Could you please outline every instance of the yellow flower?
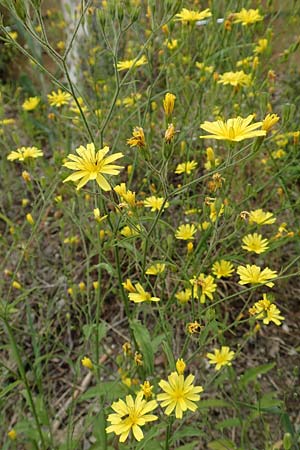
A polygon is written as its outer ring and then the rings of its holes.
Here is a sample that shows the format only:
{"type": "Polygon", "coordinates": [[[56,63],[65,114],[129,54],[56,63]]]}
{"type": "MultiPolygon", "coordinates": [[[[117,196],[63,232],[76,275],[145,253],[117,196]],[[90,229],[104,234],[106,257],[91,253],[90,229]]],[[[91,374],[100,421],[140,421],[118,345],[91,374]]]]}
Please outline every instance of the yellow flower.
{"type": "Polygon", "coordinates": [[[173,50],[177,48],[178,44],[178,40],[176,39],[167,39],[164,44],[166,45],[169,50],[173,50]]]}
{"type": "Polygon", "coordinates": [[[273,214],[269,212],[265,212],[261,209],[256,209],[258,210],[250,211],[249,218],[249,223],[251,224],[255,223],[259,225],[263,225],[272,224],[276,221],[276,219],[273,214]]]}
{"type": "Polygon", "coordinates": [[[265,39],[259,39],[257,44],[254,49],[254,53],[257,54],[263,53],[267,48],[268,46],[268,40],[264,38],[265,39]]]}
{"type": "Polygon", "coordinates": [[[175,294],[176,299],[180,302],[178,303],[184,304],[188,302],[191,298],[192,294],[192,290],[190,289],[184,289],[186,290],[179,291],[179,292],[175,294]]]}
{"type": "Polygon", "coordinates": [[[274,322],[277,326],[281,326],[281,321],[285,320],[284,316],[280,316],[281,312],[276,305],[271,302],[267,297],[266,293],[263,294],[263,299],[255,303],[253,307],[249,309],[249,313],[256,316],[256,319],[260,319],[264,321],[262,322],[267,325],[271,322],[274,322]]]}
{"type": "Polygon", "coordinates": [[[146,143],[145,144],[145,139],[144,132],[142,127],[134,127],[131,138],[127,139],[127,145],[131,146],[129,147],[134,147],[136,146],[140,148],[145,147],[146,143]]]}
{"type": "Polygon", "coordinates": [[[191,224],[182,224],[184,225],[180,225],[176,231],[175,235],[176,239],[185,240],[194,239],[194,234],[195,234],[197,230],[194,224],[190,225],[191,224]]]}
{"type": "Polygon", "coordinates": [[[265,132],[268,132],[280,119],[280,117],[276,114],[267,114],[267,115],[264,119],[262,123],[262,129],[267,131],[265,132]]]}
{"type": "Polygon", "coordinates": [[[118,436],[120,436],[119,441],[121,442],[125,442],[131,430],[132,431],[134,438],[138,441],[142,440],[144,436],[140,427],[146,424],[145,423],[154,421],[158,419],[157,415],[147,414],[154,410],[158,406],[156,401],[154,400],[149,401],[143,400],[143,392],[139,392],[134,401],[131,395],[126,396],[126,402],[120,399],[111,406],[115,413],[108,415],[108,421],[112,424],[105,429],[107,433],[113,432],[118,436]]]}
{"type": "Polygon", "coordinates": [[[156,297],[152,297],[150,293],[145,291],[139,282],[138,284],[135,284],[135,291],[137,292],[132,293],[130,292],[128,296],[129,296],[129,299],[135,303],[139,303],[147,301],[157,302],[160,301],[160,298],[156,297]]]}
{"type": "Polygon", "coordinates": [[[120,185],[115,186],[114,190],[125,202],[127,204],[131,207],[134,207],[136,203],[135,194],[136,196],[135,192],[131,191],[132,190],[127,190],[126,184],[125,183],[121,183],[120,185]]]}
{"type": "Polygon", "coordinates": [[[123,236],[128,237],[138,236],[140,233],[139,234],[140,226],[138,225],[137,224],[136,228],[130,227],[131,226],[126,226],[122,228],[121,233],[123,236]]]}
{"type": "Polygon", "coordinates": [[[234,23],[242,23],[243,26],[247,26],[262,20],[264,19],[264,17],[260,15],[259,10],[257,9],[250,9],[248,10],[244,8],[239,12],[234,14],[234,19],[235,17],[234,23]]]}
{"type": "Polygon", "coordinates": [[[31,225],[34,225],[35,223],[35,222],[31,214],[29,212],[27,215],[26,213],[26,218],[27,222],[31,225]]]}
{"type": "Polygon", "coordinates": [[[231,365],[231,360],[232,360],[234,356],[234,352],[229,350],[231,349],[230,348],[226,346],[222,346],[220,350],[218,349],[214,349],[214,353],[207,353],[206,357],[210,359],[209,363],[212,364],[216,364],[215,370],[217,371],[221,369],[222,366],[231,365]]]}
{"type": "Polygon", "coordinates": [[[94,289],[95,289],[95,290],[99,288],[99,282],[98,281],[94,281],[92,284],[94,289]]]}
{"type": "Polygon", "coordinates": [[[131,69],[132,67],[136,68],[141,66],[145,64],[147,64],[147,60],[145,56],[143,55],[141,58],[137,59],[126,60],[120,61],[117,64],[117,69],[118,71],[127,70],[131,69]]]}
{"type": "Polygon", "coordinates": [[[125,283],[124,281],[122,284],[125,290],[129,292],[133,292],[132,293],[136,292],[136,290],[133,285],[131,281],[129,280],[131,279],[127,279],[125,283]]]}
{"type": "Polygon", "coordinates": [[[201,331],[201,327],[199,323],[196,321],[194,322],[192,322],[188,323],[187,328],[188,333],[191,334],[195,334],[200,332],[201,331]]]}
{"type": "Polygon", "coordinates": [[[12,428],[7,434],[9,438],[9,439],[13,441],[17,439],[17,431],[16,433],[15,429],[12,428]]]}
{"type": "Polygon", "coordinates": [[[159,381],[159,385],[164,392],[157,396],[158,401],[162,402],[161,405],[165,410],[165,415],[170,415],[175,408],[175,417],[179,419],[183,418],[183,412],[190,410],[194,412],[197,410],[197,405],[193,402],[198,402],[200,399],[200,394],[203,390],[202,386],[195,386],[193,384],[195,377],[191,374],[185,379],[184,375],[173,371],[168,377],[168,382],[164,380],[159,381]]]}
{"type": "Polygon", "coordinates": [[[262,122],[257,122],[250,125],[250,123],[253,119],[255,115],[250,115],[244,119],[240,117],[229,119],[226,121],[219,120],[214,122],[205,121],[205,122],[199,126],[206,131],[212,133],[212,134],[204,136],[200,136],[200,138],[208,138],[222,140],[227,140],[237,142],[247,139],[266,135],[266,130],[258,130],[256,129],[262,126],[262,122]]]}
{"type": "Polygon", "coordinates": [[[11,151],[9,155],[7,156],[7,160],[12,161],[13,161],[17,160],[22,162],[26,159],[31,158],[37,158],[43,156],[43,152],[39,149],[36,147],[21,147],[14,151],[11,151]]]}
{"type": "Polygon", "coordinates": [[[17,281],[13,281],[12,283],[12,287],[18,290],[22,289],[22,285],[17,281]]]}
{"type": "Polygon", "coordinates": [[[182,22],[185,23],[199,21],[207,18],[212,16],[210,15],[212,15],[209,9],[206,9],[202,11],[198,11],[190,10],[183,8],[180,13],[176,14],[176,16],[177,20],[182,22]]]}
{"type": "Polygon", "coordinates": [[[249,234],[245,236],[242,240],[243,243],[242,248],[250,252],[255,252],[256,254],[260,254],[264,252],[269,248],[268,246],[269,242],[267,239],[263,239],[261,234],[255,233],[253,234],[249,234]]]}
{"type": "Polygon", "coordinates": [[[204,275],[206,274],[202,273],[197,277],[192,277],[194,278],[189,280],[193,287],[194,285],[194,292],[193,290],[194,297],[200,299],[200,303],[205,303],[207,297],[211,300],[213,300],[213,293],[217,290],[217,286],[214,282],[214,278],[210,275],[206,276],[204,275]]]}
{"type": "Polygon", "coordinates": [[[107,215],[101,216],[99,208],[95,208],[93,211],[94,217],[97,222],[100,223],[108,217],[107,215]]]}
{"type": "Polygon", "coordinates": [[[212,271],[213,273],[218,279],[224,277],[231,277],[234,271],[234,267],[232,263],[229,261],[224,260],[220,260],[220,261],[215,262],[212,267],[212,271]]]}
{"type": "Polygon", "coordinates": [[[111,163],[124,156],[122,153],[116,153],[105,158],[105,156],[109,151],[109,147],[106,146],[95,153],[95,147],[93,143],[86,145],[86,147],[81,146],[75,150],[79,156],[73,154],[69,154],[68,157],[70,161],[65,162],[63,166],[75,171],[75,172],[66,178],[63,182],[72,181],[77,182],[77,191],[91,180],[96,180],[97,184],[105,191],[111,190],[111,186],[103,175],[103,174],[112,175],[117,175],[123,167],[111,163]]]}
{"type": "Polygon", "coordinates": [[[184,373],[186,366],[186,365],[183,359],[181,358],[182,359],[178,359],[176,363],[176,369],[179,375],[182,375],[184,373]]]}
{"type": "Polygon", "coordinates": [[[175,133],[175,128],[173,123],[171,123],[170,125],[169,123],[167,130],[165,132],[165,139],[166,143],[170,143],[174,137],[175,133]]]}
{"type": "Polygon", "coordinates": [[[210,210],[210,220],[213,222],[215,222],[219,216],[220,217],[224,212],[224,204],[221,204],[220,208],[217,211],[216,205],[216,201],[213,202],[209,204],[210,210]]]}
{"type": "Polygon", "coordinates": [[[153,387],[150,383],[150,382],[146,380],[141,386],[140,384],[141,392],[142,392],[144,397],[147,399],[151,398],[153,394],[152,391],[153,387]]]}
{"type": "Polygon", "coordinates": [[[196,161],[192,160],[193,161],[188,161],[185,163],[181,163],[177,165],[175,172],[176,174],[180,174],[185,173],[188,175],[190,175],[193,170],[195,170],[198,164],[196,161]]]}
{"type": "Polygon", "coordinates": [[[227,85],[229,84],[235,87],[242,86],[248,86],[250,85],[252,80],[250,75],[245,74],[244,71],[239,71],[237,72],[226,72],[220,75],[218,81],[219,84],[227,85]]]}
{"type": "Polygon", "coordinates": [[[134,355],[134,361],[137,366],[142,366],[143,364],[143,355],[137,351],[136,351],[134,355]]]}
{"type": "Polygon", "coordinates": [[[148,275],[157,275],[164,272],[165,270],[166,265],[165,264],[157,263],[148,268],[145,273],[148,275]]]}
{"type": "Polygon", "coordinates": [[[68,93],[64,92],[63,93],[61,89],[58,89],[57,93],[54,91],[47,95],[49,103],[51,106],[60,107],[66,104],[68,104],[71,98],[71,95],[68,93]]]}
{"type": "Polygon", "coordinates": [[[151,197],[147,197],[144,201],[144,206],[147,208],[151,208],[151,212],[160,211],[163,206],[163,209],[167,208],[169,205],[169,203],[164,201],[166,200],[162,197],[150,196],[151,197]]]}
{"type": "Polygon", "coordinates": [[[267,267],[262,270],[259,266],[246,264],[246,267],[238,266],[237,272],[240,277],[239,284],[243,285],[248,284],[264,284],[270,287],[274,287],[274,283],[269,281],[277,277],[277,272],[271,270],[267,267]]]}
{"type": "Polygon", "coordinates": [[[92,368],[93,370],[93,364],[90,358],[86,357],[84,357],[81,361],[82,366],[91,370],[92,368]]]}
{"type": "Polygon", "coordinates": [[[40,101],[40,98],[38,97],[31,97],[24,101],[23,105],[22,103],[22,108],[26,111],[30,111],[35,109],[38,105],[40,101]]]}
{"type": "Polygon", "coordinates": [[[166,93],[163,101],[163,105],[165,113],[167,117],[171,115],[173,111],[176,98],[176,97],[174,94],[170,93],[166,93]]]}

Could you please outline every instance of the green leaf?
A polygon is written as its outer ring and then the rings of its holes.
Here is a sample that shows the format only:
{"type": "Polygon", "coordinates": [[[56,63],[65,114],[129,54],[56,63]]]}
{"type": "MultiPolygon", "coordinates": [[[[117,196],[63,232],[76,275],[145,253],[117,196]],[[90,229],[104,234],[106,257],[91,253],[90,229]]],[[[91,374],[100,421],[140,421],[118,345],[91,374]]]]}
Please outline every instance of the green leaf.
{"type": "Polygon", "coordinates": [[[135,450],[159,450],[160,447],[158,446],[159,444],[156,439],[154,441],[153,438],[155,438],[159,431],[158,427],[154,426],[149,432],[145,434],[144,438],[139,444],[135,446],[135,450]]]}
{"type": "Polygon", "coordinates": [[[187,426],[183,428],[175,431],[172,436],[171,441],[172,445],[177,440],[188,437],[199,437],[204,435],[204,432],[198,428],[196,428],[191,426],[187,426]]]}
{"type": "Polygon", "coordinates": [[[135,339],[143,356],[144,367],[147,375],[152,375],[154,368],[154,354],[152,346],[151,337],[148,330],[140,321],[136,320],[130,320],[130,327],[134,334],[135,339]]]}
{"type": "Polygon", "coordinates": [[[220,440],[213,441],[208,444],[208,448],[214,450],[235,450],[236,448],[235,444],[231,441],[227,439],[218,439],[220,440]]]}
{"type": "Polygon", "coordinates": [[[218,423],[215,427],[216,429],[221,430],[225,428],[229,428],[240,427],[241,423],[241,422],[238,418],[234,417],[235,418],[229,418],[222,421],[218,423]]]}
{"type": "Polygon", "coordinates": [[[112,382],[104,382],[99,385],[90,388],[84,393],[79,397],[78,402],[80,402],[92,399],[101,397],[102,396],[106,396],[108,400],[112,400],[116,398],[122,397],[123,395],[127,393],[127,388],[120,382],[110,381],[112,382]]]}
{"type": "MultiPolygon", "coordinates": [[[[89,339],[91,335],[95,335],[97,327],[96,323],[91,325],[87,324],[82,326],[83,333],[87,341],[89,339]]],[[[99,342],[106,336],[107,330],[107,326],[106,322],[100,322],[98,326],[98,334],[99,342]]]]}
{"type": "Polygon", "coordinates": [[[179,447],[177,447],[177,450],[193,450],[198,447],[195,446],[199,445],[199,441],[198,440],[194,440],[193,442],[186,444],[183,445],[179,447]]]}
{"type": "Polygon", "coordinates": [[[167,358],[168,362],[168,364],[171,370],[175,370],[175,361],[173,353],[167,341],[166,340],[162,342],[162,347],[165,354],[167,358]]]}
{"type": "Polygon", "coordinates": [[[248,369],[241,377],[239,383],[242,387],[246,386],[252,381],[256,380],[257,376],[268,372],[277,364],[274,362],[272,363],[262,365],[252,368],[248,369]]]}
{"type": "Polygon", "coordinates": [[[22,383],[18,380],[10,384],[0,391],[0,399],[7,396],[7,395],[10,391],[15,390],[15,388],[22,383]]]}

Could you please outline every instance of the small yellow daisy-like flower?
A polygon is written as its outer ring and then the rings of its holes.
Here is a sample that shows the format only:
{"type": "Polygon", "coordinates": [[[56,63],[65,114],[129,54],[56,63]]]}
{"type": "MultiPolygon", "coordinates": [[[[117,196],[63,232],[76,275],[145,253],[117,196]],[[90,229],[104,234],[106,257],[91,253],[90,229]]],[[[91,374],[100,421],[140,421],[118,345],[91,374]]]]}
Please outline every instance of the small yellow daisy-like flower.
{"type": "Polygon", "coordinates": [[[182,375],[184,373],[186,366],[186,365],[183,359],[181,358],[182,359],[178,359],[176,363],[176,369],[179,375],[182,375]]]}
{"type": "Polygon", "coordinates": [[[181,163],[177,165],[175,172],[176,174],[180,174],[184,173],[188,175],[190,175],[191,174],[193,170],[195,170],[198,164],[196,161],[192,160],[193,161],[188,161],[185,163],[181,163]]]}
{"type": "Polygon", "coordinates": [[[152,265],[147,269],[145,273],[148,275],[159,275],[159,274],[164,272],[165,270],[166,264],[157,263],[153,265],[152,265]]]}
{"type": "Polygon", "coordinates": [[[36,147],[21,147],[14,151],[10,152],[8,156],[7,155],[7,160],[11,161],[15,161],[16,160],[22,162],[27,159],[31,159],[31,158],[35,159],[43,156],[43,152],[39,149],[36,147]]]}
{"type": "Polygon", "coordinates": [[[176,97],[174,94],[170,93],[166,93],[163,101],[163,105],[165,113],[165,114],[167,117],[171,115],[174,109],[174,105],[175,103],[176,97]]]}
{"type": "Polygon", "coordinates": [[[92,362],[90,358],[86,357],[84,357],[81,361],[82,366],[91,370],[94,368],[92,367],[94,367],[92,362]]]}
{"type": "Polygon", "coordinates": [[[68,93],[64,92],[60,89],[59,88],[57,92],[54,91],[50,92],[52,93],[47,95],[49,103],[52,106],[58,107],[58,108],[64,105],[68,104],[71,99],[71,95],[68,93]]]}
{"type": "Polygon", "coordinates": [[[188,302],[191,298],[192,294],[192,290],[190,289],[184,289],[186,290],[179,291],[179,292],[175,294],[175,298],[180,302],[178,303],[184,304],[188,302]]]}
{"type": "Polygon", "coordinates": [[[164,44],[166,45],[169,50],[173,50],[177,48],[178,46],[178,40],[176,39],[167,39],[164,44]]]}
{"type": "Polygon", "coordinates": [[[70,161],[65,162],[63,166],[76,172],[66,178],[63,182],[72,181],[77,182],[77,191],[91,180],[95,180],[101,189],[105,191],[110,191],[111,187],[104,175],[117,175],[123,167],[111,163],[124,156],[119,152],[106,157],[105,156],[109,151],[109,147],[106,146],[96,152],[94,144],[90,142],[86,147],[82,146],[76,149],[78,156],[70,153],[67,157],[70,161]]]}
{"type": "Polygon", "coordinates": [[[17,439],[17,431],[16,433],[15,429],[12,428],[7,434],[9,438],[9,439],[13,441],[17,439]]]}
{"type": "Polygon", "coordinates": [[[247,26],[263,20],[264,16],[260,15],[260,13],[258,9],[250,9],[248,10],[244,8],[242,8],[240,12],[234,14],[234,23],[242,23],[243,26],[247,26]]]}
{"type": "Polygon", "coordinates": [[[167,208],[169,205],[169,203],[164,201],[166,200],[162,197],[151,196],[144,199],[144,206],[147,208],[151,208],[151,212],[160,211],[163,206],[163,210],[167,208]]]}
{"type": "Polygon", "coordinates": [[[277,277],[277,272],[271,270],[267,267],[262,270],[259,266],[247,264],[246,267],[242,266],[238,266],[237,273],[240,277],[239,284],[243,285],[248,284],[263,284],[273,288],[274,284],[271,280],[277,277]]]}
{"type": "Polygon", "coordinates": [[[31,97],[24,101],[24,102],[22,105],[23,110],[27,111],[31,111],[35,109],[38,105],[40,102],[40,98],[38,97],[31,97]]]}
{"type": "Polygon", "coordinates": [[[222,346],[221,349],[214,349],[214,353],[207,353],[206,357],[210,360],[209,363],[212,364],[216,364],[215,370],[217,371],[221,369],[222,367],[227,365],[230,366],[231,364],[231,360],[232,360],[234,356],[234,352],[229,350],[231,349],[227,346],[222,346]]]}
{"type": "Polygon", "coordinates": [[[188,410],[195,411],[197,410],[196,402],[200,401],[200,394],[203,390],[202,386],[194,386],[194,382],[195,376],[191,374],[185,378],[184,375],[173,371],[168,377],[168,381],[162,380],[158,384],[164,392],[157,396],[158,401],[162,402],[161,405],[165,410],[165,415],[170,415],[175,409],[175,418],[182,419],[184,412],[188,410]]]}
{"type": "Polygon", "coordinates": [[[139,236],[140,232],[139,233],[140,227],[138,224],[135,228],[128,226],[123,227],[121,231],[121,234],[126,237],[132,237],[139,236]]]}
{"type": "Polygon", "coordinates": [[[151,385],[149,381],[146,380],[141,386],[140,384],[141,392],[142,392],[144,397],[147,399],[151,398],[153,394],[152,391],[154,386],[151,385]]]}
{"type": "Polygon", "coordinates": [[[114,190],[125,202],[128,206],[133,207],[136,205],[136,200],[135,196],[136,196],[135,192],[128,190],[125,183],[121,183],[120,185],[115,186],[114,190]]]}
{"type": "Polygon", "coordinates": [[[273,214],[274,213],[269,212],[265,212],[261,209],[256,209],[258,210],[250,211],[249,216],[249,223],[251,224],[255,223],[259,225],[263,225],[272,224],[276,221],[276,219],[273,214]]]}
{"type": "Polygon", "coordinates": [[[202,11],[189,10],[185,8],[183,8],[180,13],[176,14],[177,21],[180,21],[184,23],[194,22],[206,19],[212,15],[209,9],[206,9],[202,11]]]}
{"type": "Polygon", "coordinates": [[[112,424],[106,428],[106,432],[109,433],[113,432],[118,436],[120,436],[119,441],[121,442],[125,442],[129,435],[130,431],[132,431],[134,437],[137,441],[141,441],[144,436],[141,427],[145,425],[147,422],[151,422],[157,420],[158,416],[148,413],[157,408],[158,404],[155,400],[147,401],[143,399],[143,392],[139,392],[134,400],[131,395],[126,396],[126,402],[120,399],[112,404],[112,409],[116,412],[108,415],[108,421],[112,424]]]}
{"type": "Polygon", "coordinates": [[[137,147],[141,148],[146,146],[145,140],[144,131],[142,127],[134,127],[131,138],[127,139],[127,145],[129,145],[131,147],[137,147]]]}
{"type": "Polygon", "coordinates": [[[145,56],[143,55],[141,58],[137,59],[126,60],[120,61],[117,64],[117,70],[119,71],[128,70],[134,67],[135,68],[139,67],[143,65],[147,64],[147,60],[145,56]]]}
{"type": "Polygon", "coordinates": [[[263,299],[255,303],[252,308],[248,309],[250,314],[256,316],[256,320],[257,319],[263,320],[263,323],[267,325],[271,322],[274,322],[277,326],[281,326],[281,321],[285,320],[284,316],[280,316],[281,312],[276,305],[271,302],[268,298],[266,293],[263,294],[263,299]]]}
{"type": "Polygon", "coordinates": [[[203,274],[202,272],[198,277],[194,276],[190,281],[190,282],[194,288],[194,292],[193,290],[194,297],[200,300],[200,303],[205,303],[207,297],[211,300],[213,300],[213,294],[216,290],[218,286],[214,283],[214,279],[211,275],[205,276],[204,272],[203,274]]]}
{"type": "Polygon", "coordinates": [[[227,85],[229,84],[235,87],[244,86],[250,86],[250,85],[252,81],[251,75],[244,73],[244,71],[240,71],[236,72],[226,72],[220,75],[219,76],[218,83],[220,84],[227,85]]]}
{"type": "Polygon", "coordinates": [[[262,126],[262,122],[257,122],[250,125],[255,115],[250,115],[244,119],[241,117],[230,119],[226,121],[219,120],[212,122],[205,121],[205,122],[199,126],[206,131],[212,133],[211,135],[200,136],[200,138],[207,138],[221,140],[227,140],[235,142],[239,142],[245,139],[253,138],[266,135],[266,130],[256,130],[262,126]]]}
{"type": "Polygon", "coordinates": [[[267,114],[267,115],[264,119],[262,123],[262,129],[267,131],[265,132],[268,132],[280,119],[280,117],[276,114],[267,114]]]}
{"type": "Polygon", "coordinates": [[[258,234],[259,233],[255,233],[253,234],[249,234],[245,236],[242,240],[243,243],[242,248],[250,252],[255,252],[256,254],[260,254],[265,252],[269,247],[269,242],[267,239],[263,239],[262,235],[258,234]]]}
{"type": "Polygon", "coordinates": [[[224,260],[220,260],[220,261],[215,262],[212,267],[212,271],[213,273],[218,279],[224,277],[231,277],[234,271],[234,267],[232,263],[229,261],[224,260]]]}
{"type": "Polygon", "coordinates": [[[268,40],[264,38],[258,40],[258,44],[255,46],[254,51],[255,54],[259,54],[264,53],[268,46],[268,40]]]}
{"type": "Polygon", "coordinates": [[[160,301],[160,298],[156,297],[152,297],[150,293],[145,291],[143,287],[142,287],[140,283],[136,283],[138,284],[135,284],[135,292],[130,292],[128,296],[130,300],[134,302],[135,303],[141,303],[147,301],[157,302],[160,301]]]}
{"type": "Polygon", "coordinates": [[[126,281],[122,283],[123,288],[127,291],[132,293],[136,292],[136,290],[131,281],[129,280],[131,279],[127,279],[126,281]]]}
{"type": "Polygon", "coordinates": [[[184,225],[180,225],[176,231],[175,235],[176,239],[183,240],[190,240],[194,239],[194,235],[197,231],[197,230],[194,224],[182,224],[184,225]]]}

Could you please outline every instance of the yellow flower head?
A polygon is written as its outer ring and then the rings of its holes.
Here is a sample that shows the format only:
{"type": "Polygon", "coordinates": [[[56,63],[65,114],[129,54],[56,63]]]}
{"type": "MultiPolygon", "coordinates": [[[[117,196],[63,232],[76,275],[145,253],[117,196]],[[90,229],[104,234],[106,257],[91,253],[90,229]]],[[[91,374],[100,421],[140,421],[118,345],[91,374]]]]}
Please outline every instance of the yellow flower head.
{"type": "Polygon", "coordinates": [[[276,114],[267,114],[267,115],[264,119],[262,123],[262,129],[266,131],[267,133],[280,119],[280,117],[276,114]]]}
{"type": "Polygon", "coordinates": [[[151,385],[149,381],[146,380],[141,386],[140,384],[141,392],[142,392],[144,397],[147,399],[151,398],[153,394],[152,391],[152,390],[154,386],[151,385]]]}
{"type": "Polygon", "coordinates": [[[90,358],[86,357],[84,357],[81,361],[82,366],[91,370],[92,368],[93,370],[93,364],[90,358]]]}
{"type": "Polygon", "coordinates": [[[161,197],[151,196],[144,199],[144,206],[147,208],[151,208],[151,212],[160,211],[163,206],[163,209],[167,208],[169,205],[169,203],[164,201],[166,200],[165,199],[161,197]]]}
{"type": "Polygon", "coordinates": [[[165,113],[167,117],[171,115],[173,111],[176,98],[176,97],[174,94],[170,93],[166,93],[163,101],[163,105],[165,113]]]}
{"type": "Polygon", "coordinates": [[[121,442],[125,442],[129,435],[130,431],[132,431],[134,438],[138,441],[142,440],[144,436],[141,427],[147,423],[158,419],[157,415],[148,414],[158,406],[156,400],[147,401],[143,399],[143,392],[139,392],[134,400],[131,395],[126,396],[126,402],[120,399],[112,404],[112,409],[116,412],[108,415],[108,421],[112,424],[106,428],[106,432],[109,433],[113,432],[118,436],[120,436],[119,441],[121,442]]]}
{"type": "Polygon", "coordinates": [[[259,266],[246,264],[246,267],[238,266],[237,273],[240,277],[239,284],[243,285],[248,284],[263,284],[273,288],[274,284],[271,280],[277,277],[277,272],[271,270],[267,267],[262,270],[259,266]]]}
{"type": "Polygon", "coordinates": [[[126,237],[130,237],[139,236],[140,232],[140,227],[138,224],[135,228],[128,226],[123,227],[121,231],[121,234],[126,237]]]}
{"type": "Polygon", "coordinates": [[[229,261],[224,260],[220,260],[220,261],[215,262],[212,267],[212,271],[213,273],[218,279],[224,277],[231,277],[234,271],[234,267],[232,263],[229,261]]]}
{"type": "Polygon", "coordinates": [[[104,156],[109,152],[109,147],[106,146],[96,152],[94,144],[90,143],[86,147],[82,146],[76,149],[78,156],[70,153],[67,158],[71,161],[64,162],[63,166],[75,171],[75,172],[66,178],[63,182],[72,181],[77,182],[77,191],[91,180],[95,180],[101,189],[105,191],[111,190],[111,187],[104,175],[117,175],[123,167],[111,163],[124,156],[122,153],[116,153],[107,157],[104,156]]]}
{"type": "Polygon", "coordinates": [[[13,441],[17,439],[17,431],[16,433],[15,429],[11,429],[7,434],[9,438],[9,439],[13,441]]]}
{"type": "Polygon", "coordinates": [[[131,147],[137,147],[141,148],[146,146],[145,140],[144,131],[142,127],[134,127],[131,138],[127,139],[127,145],[129,145],[131,147]]]}
{"type": "Polygon", "coordinates": [[[206,274],[202,273],[197,277],[194,276],[190,281],[190,282],[194,288],[194,292],[193,290],[194,297],[200,299],[200,303],[205,303],[207,297],[211,300],[213,300],[213,293],[217,290],[217,286],[214,282],[214,278],[210,275],[206,276],[204,275],[206,274]]]}
{"type": "Polygon", "coordinates": [[[255,252],[256,254],[260,254],[266,251],[269,247],[269,242],[267,239],[263,239],[261,234],[255,233],[253,234],[249,234],[245,236],[242,240],[243,243],[242,248],[250,252],[255,252]]]}
{"type": "Polygon", "coordinates": [[[152,265],[147,269],[145,273],[148,275],[159,275],[159,274],[164,272],[165,270],[166,264],[157,263],[153,265],[152,265]]]}
{"type": "Polygon", "coordinates": [[[71,99],[71,95],[68,93],[64,92],[63,93],[61,89],[58,89],[57,93],[54,91],[52,91],[52,93],[47,95],[49,103],[52,106],[58,107],[58,108],[64,105],[68,104],[71,99]]]}
{"type": "Polygon", "coordinates": [[[194,22],[202,20],[207,18],[212,16],[210,15],[212,15],[209,9],[206,9],[202,11],[198,11],[190,10],[183,8],[180,13],[176,14],[177,21],[180,21],[184,23],[194,22]]]}
{"type": "Polygon", "coordinates": [[[121,183],[120,185],[115,186],[114,190],[125,202],[125,203],[131,207],[134,207],[136,203],[135,195],[136,195],[134,191],[128,190],[125,183],[121,183]]]}
{"type": "Polygon", "coordinates": [[[18,161],[22,162],[27,159],[33,158],[35,159],[39,157],[43,156],[43,152],[39,149],[36,147],[21,147],[14,151],[10,152],[8,156],[7,155],[7,160],[12,161],[18,160],[18,161]]]}
{"type": "Polygon", "coordinates": [[[176,369],[179,375],[182,375],[184,373],[186,366],[186,365],[183,359],[181,358],[182,359],[178,359],[176,363],[176,369]]]}
{"type": "Polygon", "coordinates": [[[237,142],[247,139],[266,135],[266,130],[256,130],[262,126],[262,122],[257,122],[250,125],[250,124],[254,117],[254,115],[250,115],[244,119],[240,117],[229,119],[226,121],[219,120],[214,122],[205,121],[205,122],[199,126],[206,131],[212,133],[211,135],[200,136],[200,138],[208,138],[222,140],[227,140],[237,142]]]}
{"type": "Polygon", "coordinates": [[[190,374],[185,379],[184,375],[173,371],[168,377],[168,382],[164,380],[159,381],[159,385],[164,392],[157,396],[158,401],[162,402],[161,405],[165,410],[165,415],[170,415],[175,409],[175,418],[182,419],[184,412],[188,410],[195,411],[197,410],[196,402],[200,401],[200,394],[203,390],[202,386],[194,386],[194,375],[190,374]]]}
{"type": "Polygon", "coordinates": [[[150,293],[145,291],[143,287],[142,287],[140,283],[136,283],[138,284],[135,284],[135,292],[130,292],[128,296],[130,300],[134,302],[135,303],[139,303],[147,301],[157,302],[160,301],[160,298],[156,297],[152,297],[150,293]]]}
{"type": "Polygon", "coordinates": [[[119,71],[128,70],[134,67],[135,68],[139,67],[145,64],[147,64],[147,60],[145,56],[143,55],[141,58],[137,59],[126,60],[120,61],[117,64],[117,70],[119,71]]]}
{"type": "Polygon", "coordinates": [[[263,299],[255,303],[253,307],[249,309],[249,314],[256,316],[256,320],[257,319],[263,320],[263,323],[267,325],[271,322],[275,323],[277,326],[281,325],[281,321],[285,320],[284,316],[280,316],[281,312],[276,305],[271,302],[268,298],[266,293],[263,294],[263,299]]]}
{"type": "Polygon", "coordinates": [[[234,352],[229,350],[231,349],[230,348],[226,346],[222,346],[221,349],[214,349],[214,353],[207,353],[206,357],[210,360],[210,364],[216,364],[215,370],[217,371],[221,369],[221,367],[228,365],[231,365],[231,360],[232,360],[234,356],[234,352]]]}
{"type": "Polygon", "coordinates": [[[258,44],[255,46],[254,51],[255,54],[259,54],[264,53],[268,46],[268,40],[264,38],[258,40],[258,44]]]}
{"type": "Polygon", "coordinates": [[[195,334],[200,332],[201,331],[201,327],[199,323],[196,321],[194,322],[192,322],[188,323],[187,328],[188,333],[191,334],[195,334]]]}
{"type": "Polygon", "coordinates": [[[226,72],[220,75],[218,81],[219,84],[227,85],[229,84],[235,87],[244,86],[248,86],[250,85],[252,80],[250,75],[245,74],[244,71],[239,71],[237,72],[226,72]]]}
{"type": "Polygon", "coordinates": [[[249,216],[249,223],[251,224],[255,223],[259,225],[263,225],[272,224],[276,221],[276,219],[273,214],[269,212],[265,212],[261,209],[256,209],[258,210],[250,211],[249,216]]]}
{"type": "Polygon", "coordinates": [[[179,291],[179,292],[175,294],[176,299],[180,302],[178,303],[184,304],[188,302],[191,298],[192,294],[192,290],[190,289],[184,289],[186,290],[179,291]]]}
{"type": "Polygon", "coordinates": [[[255,23],[264,19],[264,16],[260,15],[259,10],[257,9],[250,9],[248,10],[244,8],[239,12],[234,14],[234,23],[242,23],[243,26],[247,26],[255,23]]]}
{"type": "Polygon", "coordinates": [[[22,105],[23,110],[27,111],[31,111],[35,109],[38,105],[40,101],[40,98],[38,97],[31,97],[24,101],[24,103],[22,105]]]}
{"type": "Polygon", "coordinates": [[[171,123],[170,125],[169,123],[167,130],[165,132],[165,141],[166,143],[170,143],[173,139],[175,134],[175,128],[173,123],[171,123]]]}
{"type": "Polygon", "coordinates": [[[176,239],[185,240],[195,239],[194,238],[194,234],[195,234],[197,230],[194,224],[182,224],[184,225],[180,225],[176,231],[175,235],[176,239]]]}
{"type": "Polygon", "coordinates": [[[180,174],[184,173],[188,175],[190,175],[193,170],[195,170],[198,164],[196,161],[192,160],[193,161],[188,161],[185,163],[181,163],[177,165],[175,172],[176,174],[180,174]]]}

